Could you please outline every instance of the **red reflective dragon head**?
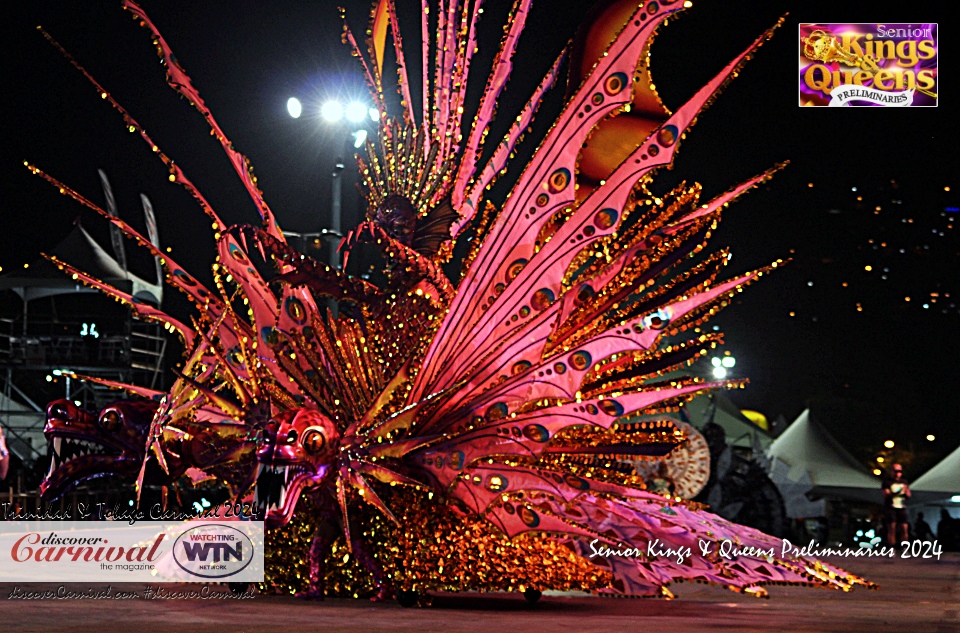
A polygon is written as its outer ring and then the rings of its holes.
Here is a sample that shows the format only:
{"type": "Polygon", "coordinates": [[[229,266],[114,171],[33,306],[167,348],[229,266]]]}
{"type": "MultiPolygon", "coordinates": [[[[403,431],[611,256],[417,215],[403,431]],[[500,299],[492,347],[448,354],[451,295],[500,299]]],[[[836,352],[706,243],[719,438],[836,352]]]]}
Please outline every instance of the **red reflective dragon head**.
{"type": "Polygon", "coordinates": [[[255,503],[264,508],[266,527],[278,527],[288,522],[293,515],[297,503],[302,493],[321,488],[335,470],[335,462],[340,451],[340,435],[334,423],[327,417],[317,411],[305,409],[292,409],[283,412],[267,424],[262,442],[257,454],[259,469],[257,478],[255,503]]]}
{"type": "Polygon", "coordinates": [[[100,477],[117,475],[129,478],[137,475],[143,463],[147,431],[159,403],[148,401],[119,401],[106,407],[98,414],[81,408],[68,399],[53,401],[48,407],[44,433],[48,442],[51,460],[50,469],[40,487],[42,499],[47,502],[56,499],[81,482],[100,477]]]}

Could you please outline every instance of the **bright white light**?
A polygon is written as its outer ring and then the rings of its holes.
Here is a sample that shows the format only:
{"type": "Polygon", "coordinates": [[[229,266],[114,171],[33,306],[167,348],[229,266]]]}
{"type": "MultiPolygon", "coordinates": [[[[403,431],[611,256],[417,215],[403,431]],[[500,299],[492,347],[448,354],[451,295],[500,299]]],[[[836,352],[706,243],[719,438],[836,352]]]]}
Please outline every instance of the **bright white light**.
{"type": "Polygon", "coordinates": [[[324,119],[329,122],[332,123],[338,122],[344,115],[343,106],[337,101],[332,100],[324,103],[321,108],[321,114],[324,119]]]}
{"type": "Polygon", "coordinates": [[[951,502],[960,503],[960,495],[953,495],[951,498],[951,502]]]}
{"type": "Polygon", "coordinates": [[[722,360],[722,366],[727,368],[731,368],[735,366],[736,362],[734,357],[730,356],[725,356],[722,360]]]}
{"type": "Polygon", "coordinates": [[[713,357],[711,360],[712,365],[715,367],[720,367],[721,365],[721,359],[717,357],[713,357]]]}
{"type": "Polygon", "coordinates": [[[364,128],[353,132],[354,142],[354,148],[361,148],[366,141],[367,137],[367,132],[364,128]]]}
{"type": "Polygon", "coordinates": [[[292,118],[299,118],[302,113],[302,106],[300,101],[296,97],[291,97],[287,102],[287,108],[288,112],[292,118]]]}
{"type": "Polygon", "coordinates": [[[367,107],[363,104],[359,102],[350,102],[346,108],[346,118],[353,123],[360,123],[368,116],[367,111],[367,107]]]}
{"type": "Polygon", "coordinates": [[[375,122],[379,120],[380,119],[380,115],[379,111],[375,108],[369,108],[368,113],[369,116],[371,120],[375,122]]]}
{"type": "Polygon", "coordinates": [[[721,366],[713,368],[713,373],[714,377],[718,379],[722,379],[726,377],[727,373],[727,369],[721,366]]]}

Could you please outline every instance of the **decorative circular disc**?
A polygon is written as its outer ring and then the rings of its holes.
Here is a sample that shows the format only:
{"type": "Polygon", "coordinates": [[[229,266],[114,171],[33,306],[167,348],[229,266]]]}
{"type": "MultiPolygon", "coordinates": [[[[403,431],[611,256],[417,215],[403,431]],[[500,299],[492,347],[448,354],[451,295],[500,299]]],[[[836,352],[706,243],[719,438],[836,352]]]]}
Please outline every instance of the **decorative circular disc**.
{"type": "Polygon", "coordinates": [[[688,439],[685,443],[677,447],[661,460],[642,461],[637,463],[637,474],[650,482],[665,476],[673,484],[673,495],[686,499],[692,499],[701,491],[709,480],[710,470],[710,457],[709,448],[703,435],[691,425],[674,419],[677,429],[685,433],[688,439]]]}

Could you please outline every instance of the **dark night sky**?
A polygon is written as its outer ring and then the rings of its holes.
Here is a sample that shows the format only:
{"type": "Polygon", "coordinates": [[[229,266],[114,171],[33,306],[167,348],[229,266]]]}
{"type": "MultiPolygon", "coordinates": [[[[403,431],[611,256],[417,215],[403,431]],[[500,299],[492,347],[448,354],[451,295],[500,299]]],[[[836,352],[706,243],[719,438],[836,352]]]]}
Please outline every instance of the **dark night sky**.
{"type": "MultiPolygon", "coordinates": [[[[880,10],[875,3],[775,2],[747,4],[702,0],[662,31],[653,48],[653,77],[666,104],[674,109],[781,15],[789,14],[783,27],[701,118],[681,149],[674,171],[661,174],[662,187],[681,179],[702,182],[707,198],[785,158],[793,162],[785,172],[729,209],[712,244],[733,246],[732,274],[793,254],[793,264],[751,288],[717,320],[738,363],[735,374],[750,377],[750,387],[732,394],[739,405],[792,419],[812,400],[829,426],[853,446],[870,423],[903,443],[913,441],[942,455],[960,442],[960,414],[956,405],[960,312],[944,294],[959,298],[960,228],[951,228],[943,207],[960,206],[955,95],[946,83],[940,108],[800,108],[797,104],[797,26],[798,22],[938,21],[933,8],[880,10]],[[921,438],[928,433],[938,434],[933,448],[921,438]]],[[[33,28],[41,23],[123,103],[204,192],[227,223],[255,222],[255,211],[201,117],[167,86],[147,33],[114,1],[76,3],[21,3],[7,11],[5,115],[0,263],[6,273],[62,240],[76,216],[103,238],[103,222],[21,167],[26,158],[99,203],[102,199],[95,169],[105,168],[113,183],[123,217],[142,229],[137,193],[148,193],[157,209],[161,238],[178,260],[203,278],[212,258],[210,226],[186,192],[167,182],[165,169],[92,88],[33,28]]],[[[339,41],[337,1],[195,2],[143,2],[235,146],[251,158],[268,202],[286,230],[316,231],[326,219],[330,172],[339,140],[318,118],[316,105],[329,96],[364,96],[359,68],[339,41]],[[308,111],[297,121],[284,109],[288,96],[299,96],[308,111]]],[[[513,82],[499,108],[508,122],[576,28],[592,3],[539,1],[521,42],[513,82]]],[[[497,44],[506,3],[491,0],[482,22],[481,51],[489,54],[497,44]]],[[[416,2],[399,0],[409,56],[418,40],[416,2]]],[[[362,33],[368,10],[367,1],[343,1],[355,30],[362,33]]],[[[558,90],[537,119],[540,134],[560,105],[558,90]]],[[[346,227],[357,221],[355,193],[345,199],[346,227]]],[[[954,69],[952,49],[940,49],[941,65],[954,69]]]]}

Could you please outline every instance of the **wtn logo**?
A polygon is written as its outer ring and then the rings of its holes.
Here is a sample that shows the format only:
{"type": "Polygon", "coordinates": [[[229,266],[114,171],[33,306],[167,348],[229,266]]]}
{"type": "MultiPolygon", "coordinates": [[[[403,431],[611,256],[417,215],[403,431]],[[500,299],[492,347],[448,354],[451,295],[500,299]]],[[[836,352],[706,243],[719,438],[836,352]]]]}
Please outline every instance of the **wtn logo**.
{"type": "MultiPolygon", "coordinates": [[[[236,578],[253,563],[258,561],[249,575],[256,578],[262,573],[263,557],[262,552],[248,534],[236,527],[220,524],[209,524],[203,523],[189,528],[176,539],[172,552],[174,560],[181,569],[193,576],[212,579],[232,577],[236,578]]],[[[262,530],[257,536],[262,540],[262,530]]]]}
{"type": "Polygon", "coordinates": [[[212,550],[213,556],[212,562],[217,563],[221,561],[230,561],[231,557],[238,561],[243,561],[242,548],[242,542],[237,542],[235,547],[231,547],[228,543],[221,542],[217,543],[200,543],[183,541],[184,552],[189,562],[195,562],[198,560],[204,562],[208,562],[208,557],[212,550]]]}

